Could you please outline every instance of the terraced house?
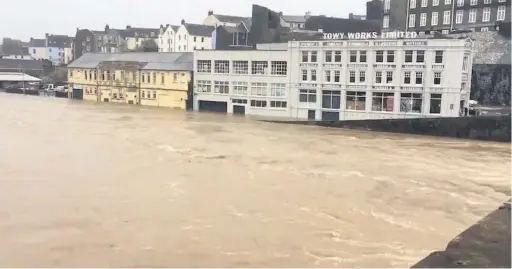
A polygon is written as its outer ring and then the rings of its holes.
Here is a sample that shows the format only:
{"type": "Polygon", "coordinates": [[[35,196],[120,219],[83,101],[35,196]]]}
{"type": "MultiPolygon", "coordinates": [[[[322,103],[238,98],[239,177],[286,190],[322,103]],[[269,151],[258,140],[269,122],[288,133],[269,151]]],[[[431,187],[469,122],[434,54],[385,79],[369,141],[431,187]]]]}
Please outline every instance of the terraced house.
{"type": "Polygon", "coordinates": [[[107,54],[87,53],[68,66],[68,81],[73,90],[69,97],[98,102],[109,102],[138,105],[178,108],[183,109],[187,108],[187,101],[192,90],[193,53],[129,53],[107,54]]]}

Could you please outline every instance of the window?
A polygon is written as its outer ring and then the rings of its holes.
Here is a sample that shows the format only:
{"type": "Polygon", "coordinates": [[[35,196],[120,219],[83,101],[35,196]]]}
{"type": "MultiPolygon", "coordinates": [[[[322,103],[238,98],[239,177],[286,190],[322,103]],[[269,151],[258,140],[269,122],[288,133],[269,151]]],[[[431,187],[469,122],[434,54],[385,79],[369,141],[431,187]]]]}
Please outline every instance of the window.
{"type": "Polygon", "coordinates": [[[214,93],[225,94],[229,94],[229,82],[227,81],[215,81],[214,84],[214,93]]]}
{"type": "Polygon", "coordinates": [[[495,20],[500,21],[501,21],[505,20],[506,10],[506,6],[502,5],[503,6],[499,6],[497,10],[497,19],[495,20]]]}
{"type": "Polygon", "coordinates": [[[211,81],[202,80],[198,80],[197,83],[197,92],[203,92],[207,93],[211,92],[211,85],[212,87],[211,81]]]}
{"type": "Polygon", "coordinates": [[[438,6],[439,4],[439,0],[433,0],[432,6],[433,5],[434,6],[438,6]]]}
{"type": "Polygon", "coordinates": [[[420,18],[420,26],[426,26],[427,16],[427,14],[425,13],[421,13],[420,18]]]}
{"type": "Polygon", "coordinates": [[[438,12],[432,12],[431,25],[434,26],[438,24],[438,12]]]}
{"type": "Polygon", "coordinates": [[[394,51],[387,51],[387,62],[390,63],[394,62],[394,51]]]}
{"type": "Polygon", "coordinates": [[[492,8],[486,7],[484,8],[483,9],[482,18],[482,22],[488,22],[490,21],[490,17],[491,9],[492,8]]]}
{"type": "Polygon", "coordinates": [[[307,56],[309,55],[308,51],[302,51],[302,62],[308,62],[309,58],[308,60],[309,57],[307,56]]]}
{"type": "Polygon", "coordinates": [[[322,108],[331,109],[340,109],[341,105],[341,92],[339,91],[322,91],[322,108]]]}
{"type": "Polygon", "coordinates": [[[340,72],[339,70],[335,70],[334,73],[334,82],[340,82],[340,72]]]}
{"type": "Polygon", "coordinates": [[[416,62],[419,63],[423,63],[424,61],[424,59],[425,51],[417,51],[416,62]]]}
{"type": "Polygon", "coordinates": [[[267,106],[267,102],[263,100],[251,100],[250,102],[250,106],[253,107],[265,107],[267,106]]]}
{"type": "Polygon", "coordinates": [[[156,99],[157,96],[156,91],[153,91],[153,99],[156,99]]]}
{"type": "Polygon", "coordinates": [[[88,80],[88,74],[86,70],[84,72],[85,76],[85,80],[88,80]]]}
{"type": "Polygon", "coordinates": [[[410,84],[411,82],[411,73],[410,71],[406,71],[405,73],[404,71],[404,84],[410,84]]]}
{"type": "Polygon", "coordinates": [[[325,54],[325,62],[332,62],[332,55],[333,51],[326,51],[325,54]]]}
{"type": "Polygon", "coordinates": [[[316,76],[317,78],[316,74],[316,70],[310,70],[311,77],[311,81],[316,81],[316,76]]]}
{"type": "Polygon", "coordinates": [[[331,70],[326,70],[325,73],[325,82],[331,82],[331,70]]]}
{"type": "Polygon", "coordinates": [[[464,6],[464,0],[457,0],[457,6],[460,7],[464,6]]]}
{"type": "Polygon", "coordinates": [[[448,25],[446,24],[450,24],[450,10],[446,10],[448,11],[444,11],[443,16],[443,24],[448,25]]]}
{"type": "Polygon", "coordinates": [[[264,83],[255,82],[251,83],[251,90],[250,94],[253,96],[267,96],[267,83],[264,83]]]}
{"type": "Polygon", "coordinates": [[[230,101],[234,104],[247,104],[247,100],[245,99],[233,99],[230,101]]]}
{"type": "Polygon", "coordinates": [[[375,74],[375,83],[379,84],[382,83],[382,72],[380,71],[376,71],[375,74]]]}
{"type": "Polygon", "coordinates": [[[341,51],[335,51],[335,56],[334,58],[335,62],[341,62],[341,51]]]}
{"type": "Polygon", "coordinates": [[[304,69],[300,72],[302,72],[302,81],[308,81],[308,73],[306,69],[304,69]]]}
{"type": "Polygon", "coordinates": [[[299,102],[306,103],[316,103],[316,90],[308,89],[300,89],[299,92],[299,102]]]}
{"type": "Polygon", "coordinates": [[[443,51],[435,51],[435,63],[443,63],[443,51]]]}
{"type": "Polygon", "coordinates": [[[470,5],[477,5],[478,4],[478,0],[471,0],[470,3],[470,5]]]}
{"type": "Polygon", "coordinates": [[[310,58],[310,62],[317,62],[317,51],[312,51],[311,54],[310,58]]]}
{"type": "Polygon", "coordinates": [[[490,0],[484,0],[484,4],[489,4],[493,1],[490,0]]]}
{"type": "Polygon", "coordinates": [[[381,51],[376,51],[376,62],[383,62],[383,59],[384,51],[380,50],[381,51]]]}
{"type": "Polygon", "coordinates": [[[470,9],[469,13],[469,17],[468,22],[471,23],[475,23],[476,21],[477,9],[470,9]]]}
{"type": "Polygon", "coordinates": [[[416,0],[410,0],[410,8],[412,9],[416,8],[416,0]]]}
{"type": "Polygon", "coordinates": [[[151,80],[150,73],[147,73],[147,83],[151,83],[151,80]]]}
{"type": "Polygon", "coordinates": [[[351,70],[350,72],[349,70],[349,82],[351,83],[355,83],[356,79],[356,71],[351,70]]]}
{"type": "Polygon", "coordinates": [[[248,74],[249,69],[248,65],[248,61],[233,61],[233,73],[236,74],[248,74]]]}
{"type": "Polygon", "coordinates": [[[416,75],[415,80],[415,84],[419,85],[423,84],[423,73],[418,71],[414,74],[416,75]]]}
{"type": "Polygon", "coordinates": [[[389,28],[389,15],[385,15],[384,17],[383,15],[383,28],[389,28]]]}
{"type": "Polygon", "coordinates": [[[386,71],[386,83],[388,83],[388,84],[393,82],[393,71],[386,71]]]}
{"type": "Polygon", "coordinates": [[[445,0],[445,5],[450,5],[451,4],[451,0],[445,0]]]}
{"type": "Polygon", "coordinates": [[[214,72],[217,73],[229,73],[229,61],[225,60],[215,60],[214,63],[214,72]]]}
{"type": "Polygon", "coordinates": [[[350,51],[350,62],[357,62],[357,51],[350,51]]]}
{"type": "Polygon", "coordinates": [[[401,93],[400,96],[400,112],[404,112],[421,113],[422,103],[422,94],[416,93],[401,93]]]}
{"type": "Polygon", "coordinates": [[[267,74],[268,64],[268,62],[266,61],[252,61],[251,64],[251,73],[253,74],[257,74],[262,75],[267,74]]]}
{"type": "Polygon", "coordinates": [[[204,42],[204,37],[201,37],[201,42],[204,42]]]}
{"type": "Polygon", "coordinates": [[[366,92],[347,91],[346,96],[346,109],[349,110],[355,110],[364,111],[366,108],[366,92]]]}
{"type": "Polygon", "coordinates": [[[367,56],[366,51],[359,51],[359,61],[362,63],[366,62],[367,56]]]}
{"type": "Polygon", "coordinates": [[[153,84],[156,84],[157,78],[157,74],[155,73],[152,74],[153,78],[153,84]]]}
{"type": "Polygon", "coordinates": [[[141,98],[145,98],[145,91],[142,91],[141,94],[141,98]]]}
{"type": "Polygon", "coordinates": [[[413,62],[413,52],[412,50],[409,50],[405,51],[405,61],[406,63],[410,63],[413,62]]]}
{"type": "Polygon", "coordinates": [[[428,0],[422,0],[421,3],[422,8],[423,7],[427,7],[428,5],[428,0]]]}
{"type": "Polygon", "coordinates": [[[270,96],[277,97],[285,97],[286,95],[286,84],[282,83],[272,83],[270,86],[270,96]]]}
{"type": "Polygon", "coordinates": [[[194,42],[196,42],[196,36],[194,36],[193,39],[194,42]]]}
{"type": "Polygon", "coordinates": [[[394,104],[394,93],[386,93],[374,92],[372,98],[372,111],[387,112],[393,112],[394,104]]]}
{"type": "Polygon", "coordinates": [[[161,75],[161,83],[162,85],[165,84],[165,75],[163,72],[161,75]]]}
{"type": "Polygon", "coordinates": [[[409,27],[415,27],[415,14],[410,14],[409,17],[409,27]]]}
{"type": "Polygon", "coordinates": [[[468,56],[464,56],[463,61],[463,68],[462,66],[463,71],[467,71],[468,67],[468,56]]]}
{"type": "Polygon", "coordinates": [[[286,108],[287,106],[287,102],[285,101],[270,101],[270,107],[275,108],[286,108]]]}
{"type": "Polygon", "coordinates": [[[246,82],[239,82],[233,81],[232,84],[232,94],[235,95],[247,95],[248,93],[248,83],[246,82]]]}
{"type": "Polygon", "coordinates": [[[390,1],[392,0],[385,0],[384,3],[384,12],[386,12],[390,10],[390,1]]]}
{"type": "Polygon", "coordinates": [[[366,72],[364,71],[360,71],[359,74],[359,82],[365,82],[366,78],[366,72]]]}
{"type": "Polygon", "coordinates": [[[285,61],[272,61],[271,64],[271,74],[274,75],[287,75],[287,62],[285,61]]]}
{"type": "Polygon", "coordinates": [[[441,72],[434,72],[434,85],[440,85],[441,83],[441,76],[442,76],[441,72]]]}
{"type": "Polygon", "coordinates": [[[433,114],[440,114],[441,112],[441,108],[442,94],[430,94],[430,113],[433,114]]]}
{"type": "Polygon", "coordinates": [[[457,10],[456,13],[456,24],[461,24],[463,20],[463,10],[457,10]]]}

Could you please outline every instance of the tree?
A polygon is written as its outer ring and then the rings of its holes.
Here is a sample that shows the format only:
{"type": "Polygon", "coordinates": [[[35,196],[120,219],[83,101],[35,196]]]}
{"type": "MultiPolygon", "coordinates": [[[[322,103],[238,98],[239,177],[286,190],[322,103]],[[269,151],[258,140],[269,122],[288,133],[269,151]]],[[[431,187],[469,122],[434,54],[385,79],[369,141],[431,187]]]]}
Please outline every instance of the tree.
{"type": "Polygon", "coordinates": [[[24,44],[22,41],[9,38],[3,38],[2,43],[2,51],[0,51],[4,54],[11,55],[22,55],[23,53],[23,48],[24,44]]]}
{"type": "Polygon", "coordinates": [[[156,43],[154,39],[146,39],[148,40],[144,40],[140,46],[135,50],[138,52],[158,52],[158,46],[156,43]]]}

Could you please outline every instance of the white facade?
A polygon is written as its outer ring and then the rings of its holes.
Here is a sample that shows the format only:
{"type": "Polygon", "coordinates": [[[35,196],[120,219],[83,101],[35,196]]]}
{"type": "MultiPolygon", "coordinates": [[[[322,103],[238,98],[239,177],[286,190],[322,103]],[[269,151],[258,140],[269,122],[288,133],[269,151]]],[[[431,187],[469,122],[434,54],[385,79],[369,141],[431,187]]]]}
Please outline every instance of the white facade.
{"type": "MultiPolygon", "coordinates": [[[[135,50],[141,46],[146,40],[154,40],[155,44],[159,44],[158,36],[153,37],[155,38],[147,37],[127,37],[125,38],[126,46],[127,49],[132,51],[135,50]]],[[[118,52],[116,47],[116,51],[114,52],[118,52]]]]}
{"type": "Polygon", "coordinates": [[[189,33],[185,25],[181,25],[175,35],[175,52],[192,52],[195,50],[207,50],[212,49],[212,39],[211,35],[209,36],[197,36],[189,34],[189,33]]]}
{"type": "Polygon", "coordinates": [[[159,52],[173,52],[176,50],[175,45],[175,39],[176,33],[173,28],[172,26],[167,26],[166,28],[162,28],[159,35],[159,39],[157,45],[158,43],[159,52]]]}
{"type": "Polygon", "coordinates": [[[29,47],[29,53],[32,58],[38,60],[42,59],[46,59],[46,47],[29,47]]]}
{"type": "Polygon", "coordinates": [[[72,47],[67,47],[65,48],[64,49],[64,58],[63,60],[66,65],[70,63],[71,61],[72,63],[73,57],[73,51],[72,47]]]}
{"type": "MultiPolygon", "coordinates": [[[[251,100],[263,97],[251,95],[251,91],[245,96],[237,95],[237,99],[247,98],[246,113],[268,116],[280,116],[303,119],[346,120],[433,117],[459,117],[469,105],[472,58],[472,42],[468,39],[401,39],[399,40],[371,40],[297,41],[289,42],[287,51],[198,51],[195,55],[195,67],[194,88],[196,99],[194,109],[199,109],[198,100],[206,100],[228,102],[228,114],[233,111],[232,95],[233,81],[252,82],[260,82],[261,75],[242,75],[232,73],[234,61],[249,61],[249,66],[255,61],[267,61],[270,68],[272,61],[287,61],[287,75],[275,77],[271,75],[264,76],[261,82],[274,83],[286,82],[286,107],[277,113],[266,103],[267,107],[251,108],[251,100]],[[203,93],[199,81],[230,81],[229,94],[216,93],[212,84],[210,93],[203,93]],[[214,69],[215,60],[229,61],[229,73],[217,74],[214,69]],[[211,60],[212,73],[199,72],[198,61],[211,60]]],[[[266,92],[265,99],[270,102],[270,84],[266,92]]]]}
{"type": "Polygon", "coordinates": [[[19,54],[21,55],[0,55],[0,58],[3,59],[10,59],[27,60],[33,60],[32,56],[30,55],[23,55],[19,54]]]}

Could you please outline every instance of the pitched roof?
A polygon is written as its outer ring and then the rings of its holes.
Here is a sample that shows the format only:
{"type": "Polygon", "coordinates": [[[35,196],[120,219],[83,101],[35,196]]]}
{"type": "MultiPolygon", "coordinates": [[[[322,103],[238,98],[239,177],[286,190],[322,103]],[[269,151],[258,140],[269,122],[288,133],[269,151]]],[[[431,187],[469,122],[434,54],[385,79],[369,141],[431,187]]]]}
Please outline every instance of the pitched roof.
{"type": "Polygon", "coordinates": [[[303,15],[282,15],[281,17],[284,21],[288,22],[292,22],[305,23],[306,21],[306,17],[303,15]]]}
{"type": "Polygon", "coordinates": [[[44,62],[41,60],[32,60],[12,59],[0,59],[0,70],[43,70],[44,62]]]}
{"type": "Polygon", "coordinates": [[[71,37],[64,35],[49,35],[47,38],[47,46],[50,47],[67,48],[71,47],[72,43],[72,37],[71,37]]]}
{"type": "Polygon", "coordinates": [[[46,47],[46,40],[44,39],[35,39],[31,38],[29,42],[29,47],[46,47]]]}
{"type": "Polygon", "coordinates": [[[252,18],[245,18],[245,19],[241,21],[241,25],[242,24],[246,27],[247,31],[250,31],[252,26],[252,18]]]}
{"type": "Polygon", "coordinates": [[[229,23],[239,23],[245,19],[247,19],[247,17],[244,17],[227,15],[213,14],[220,22],[229,23]]]}
{"type": "Polygon", "coordinates": [[[95,68],[104,62],[111,62],[115,61],[122,62],[138,62],[143,64],[142,69],[149,70],[174,70],[193,71],[193,52],[173,52],[169,53],[153,52],[134,52],[132,53],[87,53],[82,56],[68,65],[68,68],[95,68]]]}
{"type": "Polygon", "coordinates": [[[215,29],[215,27],[206,25],[194,24],[185,23],[184,25],[190,35],[195,36],[201,36],[210,37],[215,29]]]}
{"type": "Polygon", "coordinates": [[[158,36],[160,29],[158,28],[144,28],[134,27],[130,27],[125,30],[122,31],[126,31],[126,37],[136,37],[155,38],[158,36]]]}

